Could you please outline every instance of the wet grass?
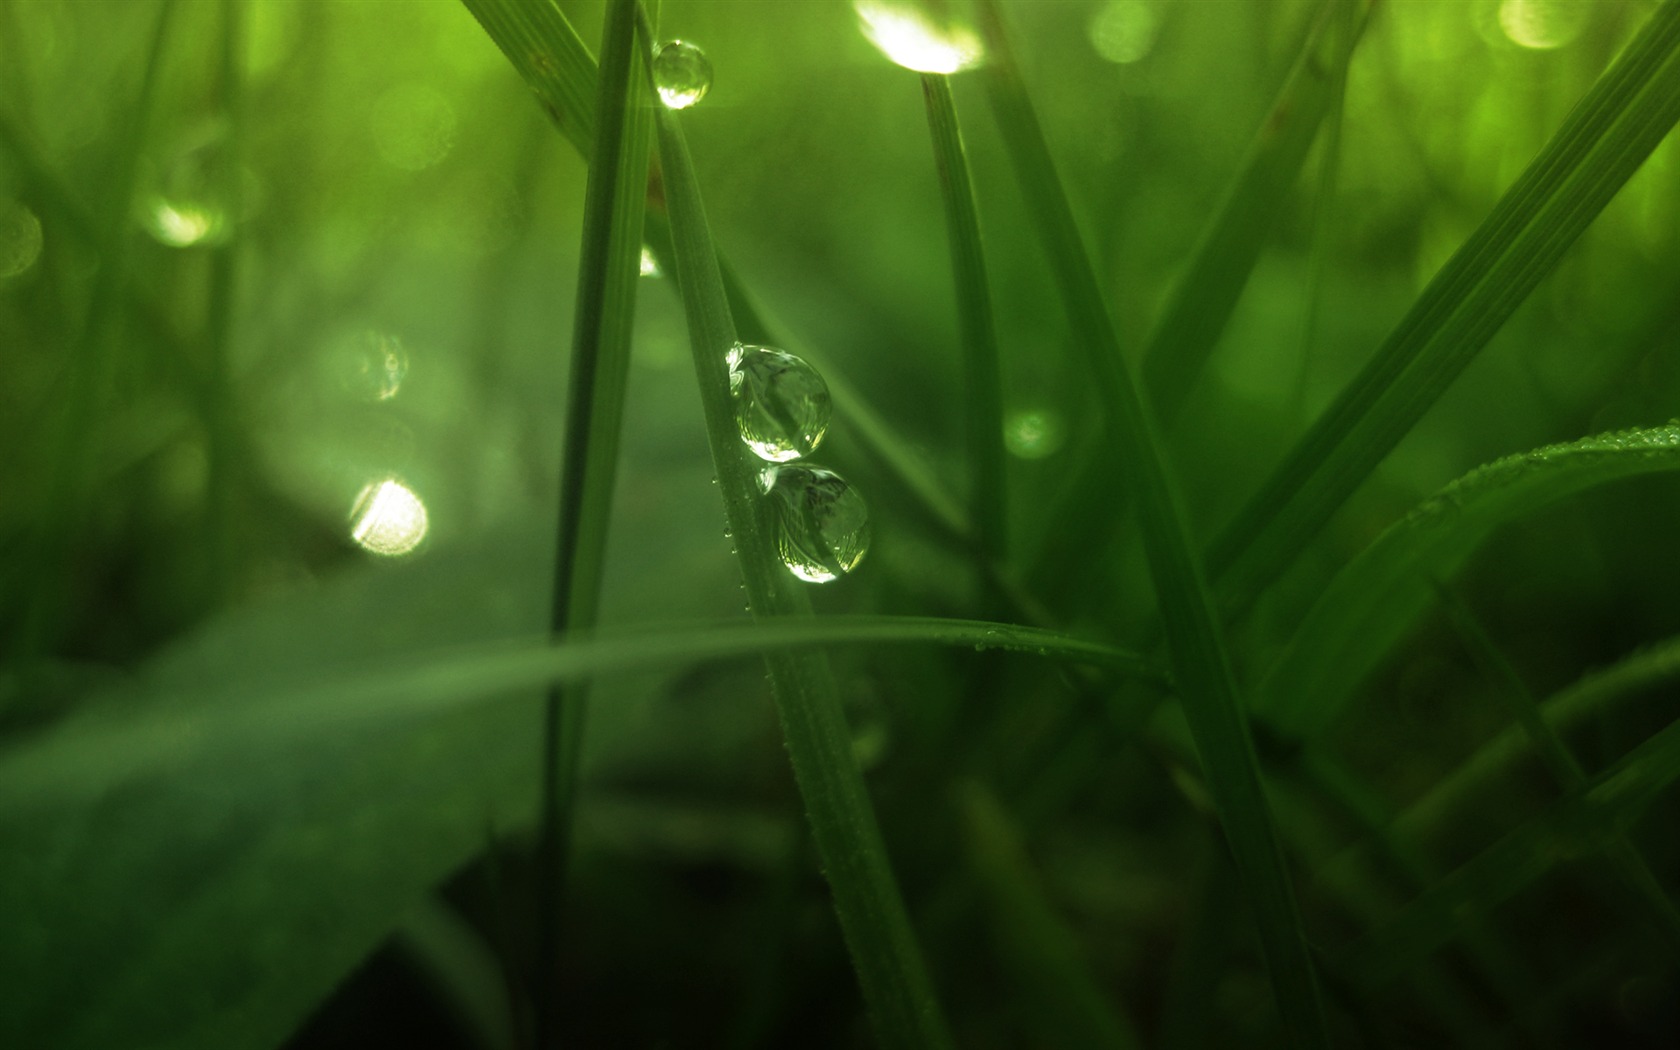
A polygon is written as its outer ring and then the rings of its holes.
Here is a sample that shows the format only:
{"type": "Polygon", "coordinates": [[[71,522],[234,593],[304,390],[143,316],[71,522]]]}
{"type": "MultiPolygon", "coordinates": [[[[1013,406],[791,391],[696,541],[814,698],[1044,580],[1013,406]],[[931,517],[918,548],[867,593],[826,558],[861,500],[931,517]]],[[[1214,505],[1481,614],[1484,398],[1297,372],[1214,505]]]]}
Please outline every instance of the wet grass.
{"type": "Polygon", "coordinates": [[[321,23],[234,1],[133,6],[119,31],[14,2],[0,5],[0,191],[40,217],[44,254],[0,283],[0,323],[14,344],[0,435],[26,453],[1,467],[0,688],[0,1044],[26,1046],[692,1046],[1670,1046],[1680,1027],[1666,992],[1680,977],[1676,817],[1674,470],[1672,291],[1680,266],[1671,128],[1680,117],[1680,4],[1470,7],[1306,0],[1223,19],[1154,2],[933,7],[984,41],[976,69],[915,76],[867,48],[847,8],[763,6],[751,25],[730,5],[468,1],[414,15],[433,43],[379,51],[405,31],[346,10],[321,23]],[[826,377],[835,418],[814,459],[864,494],[875,540],[847,573],[816,489],[780,504],[736,426],[727,353],[738,341],[785,348],[826,377]],[[210,184],[231,233],[183,248],[145,242],[136,222],[180,127],[215,126],[225,163],[210,184]],[[342,513],[370,480],[424,497],[432,531],[399,558],[356,551],[342,513]],[[719,80],[692,111],[657,106],[648,55],[668,35],[706,46],[719,80]],[[411,362],[371,396],[334,355],[343,328],[402,329],[411,362]],[[62,55],[81,54],[113,97],[87,131],[62,55]],[[787,571],[788,530],[839,580],[815,586],[787,571]],[[763,41],[815,65],[811,83],[776,81],[763,41]],[[1398,96],[1445,129],[1373,107],[1398,96]]]}

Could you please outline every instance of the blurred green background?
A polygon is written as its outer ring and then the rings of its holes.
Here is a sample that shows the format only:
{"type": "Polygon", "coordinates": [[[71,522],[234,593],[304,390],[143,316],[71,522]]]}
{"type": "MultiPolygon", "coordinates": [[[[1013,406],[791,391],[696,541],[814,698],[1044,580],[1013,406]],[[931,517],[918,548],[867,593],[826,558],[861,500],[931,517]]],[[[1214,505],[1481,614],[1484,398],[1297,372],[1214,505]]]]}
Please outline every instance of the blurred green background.
{"type": "MultiPolygon", "coordinates": [[[[0,449],[0,633],[7,641],[0,724],[20,749],[75,710],[371,666],[444,645],[540,636],[545,619],[585,167],[466,8],[454,2],[243,2],[229,63],[225,3],[177,3],[155,59],[155,98],[140,105],[160,4],[0,0],[0,449]]],[[[427,1020],[498,969],[474,952],[524,959],[524,843],[536,733],[524,707],[498,722],[295,734],[252,760],[206,747],[136,796],[60,786],[6,818],[5,831],[29,852],[0,924],[24,927],[1,968],[23,1034],[53,1032],[72,1045],[270,1045],[290,1032],[431,884],[452,873],[445,926],[477,948],[383,947],[294,1045],[472,1045],[473,1025],[427,1020]],[[413,786],[412,815],[387,814],[380,800],[413,786]]],[[[1267,989],[1208,822],[1169,747],[1123,734],[1061,675],[1014,658],[890,650],[838,657],[859,748],[961,1046],[1067,1045],[977,920],[951,785],[974,779],[1042,820],[1025,830],[1038,870],[1100,984],[1144,1031],[1176,1031],[1170,961],[1219,915],[1232,931],[1190,1045],[1274,1038],[1267,989]]],[[[1170,442],[1195,530],[1209,537],[1359,367],[1656,5],[1632,0],[1379,3],[1350,66],[1333,183],[1321,182],[1322,134],[1170,442]]],[[[567,959],[572,1032],[583,1046],[859,1045],[866,1028],[808,849],[758,667],[740,663],[622,675],[604,682],[591,716],[567,959]]],[[[834,365],[955,495],[967,486],[949,249],[918,82],[865,41],[850,3],[664,1],[658,32],[703,46],[717,79],[684,121],[716,238],[769,315],[834,365]]],[[[1298,54],[1317,3],[1071,0],[1008,5],[1016,47],[1122,336],[1141,343],[1298,54]]],[[[1671,136],[1235,637],[1240,669],[1262,670],[1335,570],[1430,492],[1482,462],[1539,445],[1680,416],[1680,162],[1671,136]]],[[[1600,491],[1499,534],[1457,586],[1539,696],[1680,628],[1673,479],[1658,475],[1600,491]]],[[[744,617],[672,280],[652,273],[642,282],[602,623],[621,625],[744,617]]],[[[978,87],[955,77],[988,252],[1003,358],[1013,548],[1020,568],[1061,538],[1055,499],[1101,514],[1118,494],[1065,489],[1107,435],[978,87]]],[[[1533,892],[1499,938],[1533,969],[1517,999],[1562,1046],[1603,1037],[1657,1045],[1675,1032],[1673,951],[1646,951],[1635,921],[1568,881],[1533,892]]],[[[1418,797],[1507,720],[1443,616],[1431,614],[1337,731],[1337,745],[1390,806],[1418,797]]],[[[875,543],[858,572],[814,594],[820,611],[991,616],[967,561],[858,441],[842,405],[822,457],[870,501],[875,543]]],[[[1116,517],[1117,549],[1089,551],[1092,573],[1056,610],[1062,624],[1144,647],[1153,603],[1129,523],[1116,517]]],[[[1396,991],[1365,1004],[1401,1025],[1389,1046],[1481,1035],[1527,1046],[1507,991],[1465,981],[1465,1029],[1396,991]]],[[[1522,779],[1487,802],[1450,865],[1533,811],[1548,789],[1522,779]]],[[[1609,761],[1663,722],[1603,727],[1589,766],[1609,761]]],[[[1312,921],[1331,943],[1348,934],[1322,886],[1304,891],[1312,921]]],[[[1658,833],[1647,846],[1671,897],[1680,853],[1658,833]]],[[[601,5],[558,4],[593,50],[601,5]]]]}

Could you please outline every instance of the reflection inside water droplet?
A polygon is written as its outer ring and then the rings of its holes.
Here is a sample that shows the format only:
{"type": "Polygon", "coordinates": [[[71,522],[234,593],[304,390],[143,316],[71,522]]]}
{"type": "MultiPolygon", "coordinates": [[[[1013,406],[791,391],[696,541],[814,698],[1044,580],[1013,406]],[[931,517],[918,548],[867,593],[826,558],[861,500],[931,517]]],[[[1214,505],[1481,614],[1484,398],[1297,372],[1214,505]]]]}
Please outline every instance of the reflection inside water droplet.
{"type": "Polygon", "coordinates": [[[736,344],[728,353],[729,383],[735,418],[743,440],[759,457],[772,462],[785,462],[807,455],[817,448],[826,433],[831,417],[831,398],[822,376],[800,357],[769,347],[736,344]]]}
{"type": "Polygon", "coordinates": [[[0,280],[21,274],[33,266],[40,254],[43,244],[42,226],[34,213],[20,203],[0,197],[0,280]]]}
{"type": "Polygon", "coordinates": [[[145,227],[154,239],[169,247],[185,248],[203,244],[217,244],[225,240],[230,223],[227,195],[229,191],[225,139],[218,130],[199,135],[194,143],[148,172],[146,190],[141,197],[141,216],[145,227]]]}
{"type": "Polygon", "coordinates": [[[853,0],[862,33],[888,58],[901,67],[924,73],[951,74],[978,66],[983,58],[983,49],[977,34],[963,25],[938,23],[920,4],[906,0],[853,0]]]}
{"type": "Polygon", "coordinates": [[[657,277],[661,275],[661,271],[655,258],[650,248],[645,246],[641,249],[639,267],[639,275],[647,277],[657,277]]]}
{"type": "Polygon", "coordinates": [[[767,467],[760,476],[760,484],[773,504],[777,527],[777,550],[784,564],[797,577],[808,582],[827,583],[854,569],[866,554],[870,540],[868,513],[863,499],[838,473],[801,464],[767,467]]]}
{"type": "Polygon", "coordinates": [[[680,40],[673,40],[661,46],[653,60],[652,73],[657,91],[663,104],[671,109],[678,110],[689,108],[701,100],[710,89],[713,79],[712,65],[702,50],[694,44],[680,40]]]}
{"type": "Polygon", "coordinates": [[[358,545],[375,554],[393,557],[411,553],[425,538],[429,526],[427,513],[423,503],[413,491],[394,478],[387,478],[367,485],[360,493],[351,511],[352,526],[351,537],[358,545]]]}

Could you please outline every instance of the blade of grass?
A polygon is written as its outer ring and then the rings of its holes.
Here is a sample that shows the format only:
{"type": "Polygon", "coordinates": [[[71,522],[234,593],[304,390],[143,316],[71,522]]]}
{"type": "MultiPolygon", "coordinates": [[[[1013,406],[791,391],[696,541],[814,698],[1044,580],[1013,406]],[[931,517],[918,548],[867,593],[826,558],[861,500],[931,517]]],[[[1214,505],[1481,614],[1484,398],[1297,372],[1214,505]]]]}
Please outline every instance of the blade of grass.
{"type": "Polygon", "coordinates": [[[1641,32],[1597,83],[1474,233],[1440,271],[1372,359],[1295,446],[1209,548],[1208,563],[1227,611],[1242,612],[1298,555],[1333,514],[1456,379],[1680,118],[1680,0],[1668,0],[1652,14],[1641,32]]]}
{"type": "Polygon", "coordinates": [[[971,861],[990,904],[999,958],[1027,999],[1037,1024],[1029,1039],[1030,1044],[1069,1048],[1088,1047],[1115,1050],[1141,1045],[1131,1024],[1103,991],[1084,958],[1077,938],[1048,900],[1015,826],[996,799],[984,787],[972,782],[959,791],[958,802],[964,821],[971,861]]]}
{"type": "Polygon", "coordinates": [[[1659,731],[1597,777],[1507,835],[1415,900],[1388,924],[1344,949],[1336,965],[1357,983],[1369,989],[1396,977],[1454,938],[1465,916],[1486,912],[1540,879],[1562,860],[1591,855],[1628,833],[1644,811],[1680,777],[1680,720],[1659,731]]]}
{"type": "Polygon", "coordinates": [[[0,792],[14,809],[46,805],[65,797],[92,797],[133,775],[165,767],[181,753],[290,741],[358,724],[433,716],[481,702],[523,702],[527,690],[554,682],[579,681],[613,672],[841,646],[930,645],[975,651],[1007,651],[1073,665],[1087,665],[1164,686],[1166,676],[1134,652],[1049,631],[1012,624],[916,617],[844,616],[769,619],[755,623],[708,623],[598,632],[556,644],[539,640],[507,645],[463,647],[412,654],[325,676],[305,673],[288,679],[218,683],[176,692],[154,710],[138,703],[89,704],[86,716],[0,747],[0,792]]]}
{"type": "Polygon", "coordinates": [[[1127,364],[1031,102],[1010,53],[996,0],[986,0],[978,6],[989,55],[983,81],[1028,209],[1062,294],[1076,342],[1085,351],[1085,366],[1098,389],[1114,438],[1114,456],[1104,489],[1135,489],[1142,532],[1179,693],[1224,831],[1253,908],[1284,1028],[1295,1045],[1321,1047],[1329,1044],[1318,991],[1293,890],[1269,808],[1222,633],[1198,559],[1191,546],[1176,482],[1169,472],[1154,419],[1127,364]]]}
{"type": "Polygon", "coordinates": [[[594,154],[598,69],[594,58],[562,12],[549,0],[461,0],[528,85],[554,123],[587,163],[594,154]]]}
{"type": "Polygon", "coordinates": [[[239,254],[243,245],[243,155],[245,111],[243,99],[243,62],[245,51],[244,0],[223,0],[219,64],[223,107],[227,128],[219,189],[231,230],[224,242],[212,248],[210,279],[205,410],[207,478],[206,528],[211,595],[219,601],[230,592],[235,559],[232,514],[239,456],[229,362],[234,333],[239,277],[239,254]]]}
{"type": "Polygon", "coordinates": [[[984,255],[968,166],[948,77],[928,72],[921,77],[924,99],[945,208],[957,305],[959,336],[967,378],[964,405],[968,455],[971,472],[970,517],[982,559],[1001,565],[1006,557],[1006,509],[1000,362],[984,255]]]}
{"type": "MultiPolygon", "coordinates": [[[[833,674],[821,655],[776,654],[767,657],[773,696],[794,771],[834,900],[834,907],[878,1040],[888,1047],[943,1047],[951,1042],[887,856],[885,847],[854,753],[833,674]]],[[[675,115],[659,113],[660,152],[675,244],[676,270],[684,302],[714,466],[755,620],[810,616],[810,600],[778,560],[768,501],[759,498],[757,470],[737,431],[729,401],[725,354],[737,340],[691,162],[675,115]]]]}
{"type": "Polygon", "coordinates": [[[166,0],[157,16],[125,136],[120,137],[114,156],[115,172],[98,225],[99,260],[82,329],[74,339],[60,425],[53,439],[55,453],[38,532],[21,590],[23,623],[8,655],[25,661],[49,647],[70,604],[75,553],[85,528],[84,504],[101,433],[97,418],[109,394],[114,323],[121,313],[113,308],[125,284],[131,235],[131,209],[138,188],[141,156],[149,130],[165,53],[178,7],[174,0],[166,0]]]}
{"type": "MultiPolygon", "coordinates": [[[[1302,49],[1215,212],[1200,237],[1143,349],[1143,385],[1164,426],[1172,426],[1194,382],[1206,365],[1253,270],[1277,215],[1296,181],[1315,136],[1331,106],[1366,21],[1368,0],[1325,0],[1302,49]]],[[[1083,510],[1083,496],[1101,484],[1104,467],[1099,458],[1087,462],[1049,520],[1071,523],[1076,532],[1069,537],[1060,529],[1036,560],[1032,579],[1051,579],[1056,590],[1086,577],[1090,550],[1113,542],[1115,512],[1107,505],[1099,515],[1083,510]]]]}
{"type": "Polygon", "coordinates": [[[1291,739],[1317,737],[1343,712],[1358,688],[1433,602],[1430,579],[1449,580],[1496,529],[1573,495],[1632,475],[1680,469],[1680,424],[1594,436],[1506,457],[1481,467],[1451,483],[1384,532],[1337,575],[1302,620],[1285,649],[1253,693],[1253,708],[1278,735],[1291,739]]]}
{"type": "MultiPolygon", "coordinates": [[[[644,76],[634,76],[637,0],[614,0],[606,14],[592,162],[588,169],[565,426],[551,628],[556,637],[594,628],[597,617],[623,416],[642,237],[642,223],[650,148],[652,94],[644,76]]],[[[568,688],[551,687],[545,702],[541,812],[536,867],[538,942],[535,1001],[536,1045],[540,1050],[558,1046],[561,899],[589,683],[581,681],[568,688]]]]}
{"type": "MultiPolygon", "coordinates": [[[[1543,717],[1535,697],[1463,600],[1448,587],[1438,585],[1437,593],[1449,617],[1470,654],[1560,788],[1567,791],[1584,789],[1588,777],[1576,757],[1543,717]]],[[[1606,858],[1622,882],[1644,906],[1656,929],[1674,945],[1680,945],[1680,914],[1632,840],[1619,835],[1605,845],[1606,858]]]]}

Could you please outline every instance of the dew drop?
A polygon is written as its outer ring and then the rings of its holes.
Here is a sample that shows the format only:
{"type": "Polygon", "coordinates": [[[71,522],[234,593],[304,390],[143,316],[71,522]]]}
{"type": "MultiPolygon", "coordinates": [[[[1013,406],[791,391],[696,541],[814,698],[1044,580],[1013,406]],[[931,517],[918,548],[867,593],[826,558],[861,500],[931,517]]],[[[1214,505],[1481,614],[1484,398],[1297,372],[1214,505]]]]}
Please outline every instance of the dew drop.
{"type": "Polygon", "coordinates": [[[1580,35],[1592,14],[1591,6],[1575,0],[1503,0],[1498,10],[1498,20],[1501,29],[1509,40],[1521,47],[1536,50],[1550,50],[1568,45],[1580,35]]]}
{"type": "Polygon", "coordinates": [[[655,86],[662,102],[670,109],[679,110],[689,108],[698,102],[708,93],[713,81],[712,64],[699,47],[686,41],[673,40],[661,46],[653,60],[652,71],[655,86]]]}
{"type": "Polygon", "coordinates": [[[222,243],[226,238],[230,224],[226,198],[226,142],[220,132],[210,132],[147,173],[147,188],[140,200],[141,220],[154,239],[168,247],[181,248],[222,243]]]}
{"type": "Polygon", "coordinates": [[[867,508],[861,496],[842,478],[830,470],[802,465],[768,466],[761,475],[761,485],[773,503],[777,525],[777,548],[782,561],[797,578],[814,583],[827,583],[854,569],[866,554],[870,539],[867,508]]]}
{"type": "Polygon", "coordinates": [[[771,462],[785,462],[807,455],[817,448],[827,431],[831,414],[831,398],[821,374],[801,358],[773,348],[736,344],[727,354],[730,390],[736,422],[744,442],[761,458],[771,462]]]}
{"type": "Polygon", "coordinates": [[[984,54],[979,37],[966,25],[933,17],[923,5],[912,0],[854,0],[854,7],[863,34],[890,60],[903,68],[925,73],[950,74],[973,68],[982,62],[984,54]]]}
{"type": "Polygon", "coordinates": [[[401,556],[412,552],[426,536],[429,526],[426,508],[418,496],[409,488],[394,478],[386,478],[364,486],[353,507],[351,537],[358,545],[373,553],[389,557],[401,556]]]}
{"type": "Polygon", "coordinates": [[[26,207],[20,203],[0,197],[0,280],[24,273],[35,263],[43,247],[43,234],[39,219],[26,207]]]}
{"type": "Polygon", "coordinates": [[[640,253],[639,266],[639,275],[646,277],[661,277],[661,270],[654,255],[649,247],[643,246],[640,253]]]}

